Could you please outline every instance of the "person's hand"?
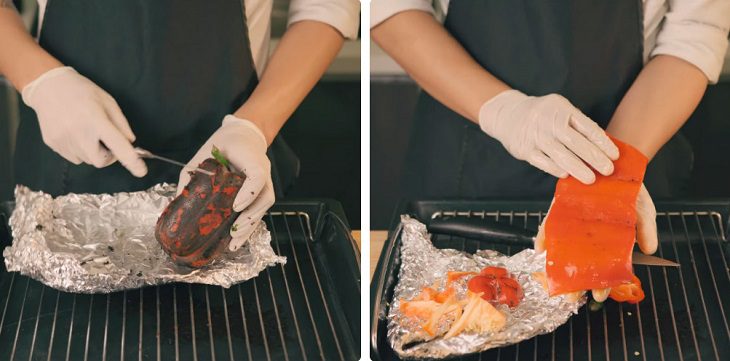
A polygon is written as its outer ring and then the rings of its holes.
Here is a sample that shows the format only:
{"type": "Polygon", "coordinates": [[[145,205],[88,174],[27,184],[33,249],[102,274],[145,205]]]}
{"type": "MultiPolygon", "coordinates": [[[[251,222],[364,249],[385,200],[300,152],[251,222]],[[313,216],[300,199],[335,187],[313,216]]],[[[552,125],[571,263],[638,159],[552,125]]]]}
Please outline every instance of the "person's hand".
{"type": "Polygon", "coordinates": [[[67,160],[77,165],[85,163],[101,168],[112,164],[117,160],[136,177],[143,177],[147,172],[146,165],[133,149],[132,143],[135,137],[125,117],[114,99],[105,91],[70,67],[58,67],[45,73],[22,89],[22,100],[36,112],[43,140],[50,148],[67,160]]]}
{"type": "Polygon", "coordinates": [[[241,212],[231,230],[232,239],[228,246],[231,251],[235,251],[247,241],[266,212],[274,204],[275,196],[271,175],[271,164],[266,154],[267,148],[267,141],[260,129],[250,121],[238,118],[232,115],[228,115],[224,119],[221,126],[205,143],[181,171],[176,194],[180,194],[190,180],[190,170],[196,167],[206,159],[211,157],[211,153],[213,146],[217,147],[235,169],[244,173],[246,177],[242,186],[235,198],[233,206],[234,211],[241,212]]]}
{"type": "MultiPolygon", "coordinates": [[[[646,254],[653,254],[656,250],[658,246],[658,240],[656,220],[656,210],[653,202],[645,186],[642,184],[637,197],[636,206],[637,224],[636,241],[641,251],[646,254]]],[[[544,245],[545,241],[545,225],[550,213],[549,211],[539,227],[537,236],[535,237],[534,248],[536,252],[543,252],[545,249],[544,245]]],[[[604,289],[596,289],[592,290],[592,295],[595,300],[601,302],[606,300],[610,292],[610,288],[604,289]]]]}
{"type": "Polygon", "coordinates": [[[595,181],[595,175],[588,165],[604,175],[610,175],[613,171],[613,160],[618,159],[619,153],[617,148],[603,130],[593,121],[576,108],[565,98],[556,94],[537,97],[528,96],[516,90],[506,90],[485,103],[481,108],[479,114],[479,123],[482,130],[489,135],[500,141],[509,153],[516,158],[524,161],[556,177],[563,178],[570,174],[583,183],[590,184],[595,181]]]}

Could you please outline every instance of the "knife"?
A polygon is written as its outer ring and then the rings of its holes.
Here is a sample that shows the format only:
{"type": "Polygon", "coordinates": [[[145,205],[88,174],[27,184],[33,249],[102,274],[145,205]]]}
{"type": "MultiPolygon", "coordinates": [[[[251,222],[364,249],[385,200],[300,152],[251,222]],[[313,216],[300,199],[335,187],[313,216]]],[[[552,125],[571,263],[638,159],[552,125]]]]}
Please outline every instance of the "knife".
{"type": "Polygon", "coordinates": [[[675,267],[680,267],[680,264],[672,261],[655,256],[649,255],[639,252],[632,252],[632,264],[652,266],[675,267]]]}
{"type": "MultiPolygon", "coordinates": [[[[537,232],[529,229],[492,220],[475,217],[466,218],[461,216],[457,218],[436,218],[431,220],[427,227],[430,233],[456,236],[485,241],[498,241],[507,242],[520,245],[527,247],[532,247],[534,243],[534,238],[537,232]]],[[[658,257],[644,254],[639,252],[632,253],[632,263],[639,265],[673,267],[680,267],[678,263],[658,257]]]]}
{"type": "MultiPolygon", "coordinates": [[[[171,164],[179,166],[183,168],[187,168],[187,165],[181,162],[154,154],[149,151],[138,147],[133,149],[140,157],[150,159],[155,159],[171,164]]],[[[203,169],[195,167],[197,168],[190,168],[191,170],[203,173],[209,175],[213,176],[215,173],[203,169]]]]}

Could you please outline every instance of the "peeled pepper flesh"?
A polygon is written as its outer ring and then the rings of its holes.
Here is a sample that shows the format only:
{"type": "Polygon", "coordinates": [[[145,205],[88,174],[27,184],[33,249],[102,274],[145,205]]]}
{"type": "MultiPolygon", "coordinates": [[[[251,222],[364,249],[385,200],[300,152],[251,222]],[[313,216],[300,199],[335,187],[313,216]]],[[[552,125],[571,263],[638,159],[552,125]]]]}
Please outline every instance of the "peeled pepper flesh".
{"type": "Polygon", "coordinates": [[[631,146],[615,139],[611,139],[619,149],[620,156],[614,163],[614,172],[609,177],[597,174],[595,183],[586,185],[571,177],[558,180],[553,203],[545,225],[546,271],[549,295],[555,295],[584,290],[606,288],[631,283],[634,277],[631,262],[631,256],[636,234],[636,205],[637,197],[648,161],[647,157],[631,146]]]}

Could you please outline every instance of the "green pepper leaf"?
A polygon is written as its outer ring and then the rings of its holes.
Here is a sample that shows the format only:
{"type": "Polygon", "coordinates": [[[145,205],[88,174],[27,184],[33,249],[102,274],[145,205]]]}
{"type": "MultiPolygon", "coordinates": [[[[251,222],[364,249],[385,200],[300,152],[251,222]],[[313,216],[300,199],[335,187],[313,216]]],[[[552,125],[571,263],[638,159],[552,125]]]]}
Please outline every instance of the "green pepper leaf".
{"type": "Polygon", "coordinates": [[[226,168],[229,169],[229,162],[222,153],[216,146],[213,146],[211,153],[214,158],[222,165],[226,168]]]}

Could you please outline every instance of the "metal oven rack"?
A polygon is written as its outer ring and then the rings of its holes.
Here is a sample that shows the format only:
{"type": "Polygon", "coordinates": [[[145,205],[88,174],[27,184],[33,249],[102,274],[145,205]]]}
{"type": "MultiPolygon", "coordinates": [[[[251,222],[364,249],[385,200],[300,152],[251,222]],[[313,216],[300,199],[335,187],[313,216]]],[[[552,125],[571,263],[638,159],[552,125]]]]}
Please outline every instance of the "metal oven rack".
{"type": "MultiPolygon", "coordinates": [[[[638,305],[607,302],[599,312],[591,312],[585,307],[556,331],[513,345],[459,358],[467,360],[730,360],[730,270],[730,246],[726,239],[727,222],[730,211],[728,202],[672,202],[657,202],[660,246],[656,255],[681,262],[681,268],[667,268],[635,266],[635,272],[642,281],[646,299],[638,305]]],[[[541,223],[549,203],[543,202],[417,201],[403,205],[397,213],[389,239],[385,245],[371,287],[372,312],[371,339],[371,358],[379,360],[398,360],[387,341],[385,315],[398,276],[399,262],[398,214],[409,214],[426,223],[435,217],[481,217],[534,229],[541,223]]],[[[438,247],[474,252],[479,249],[494,249],[506,254],[514,254],[526,246],[521,245],[485,242],[463,238],[437,235],[432,242],[438,247]]]]}
{"type": "Polygon", "coordinates": [[[108,294],[74,294],[57,291],[27,277],[0,269],[0,360],[354,360],[359,358],[359,251],[353,242],[340,205],[334,202],[284,202],[271,209],[265,219],[272,236],[272,246],[276,253],[287,257],[287,265],[267,268],[255,279],[227,288],[194,284],[172,284],[108,294]]]}

